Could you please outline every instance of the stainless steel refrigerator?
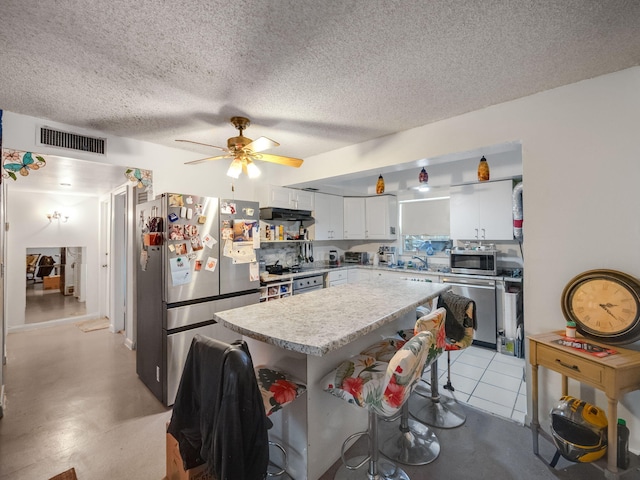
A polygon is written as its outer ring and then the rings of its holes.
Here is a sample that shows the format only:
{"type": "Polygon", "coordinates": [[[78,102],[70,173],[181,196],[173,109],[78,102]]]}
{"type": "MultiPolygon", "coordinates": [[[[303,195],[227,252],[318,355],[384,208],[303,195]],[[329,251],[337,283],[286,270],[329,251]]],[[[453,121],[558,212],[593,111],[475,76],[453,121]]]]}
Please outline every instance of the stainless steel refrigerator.
{"type": "Polygon", "coordinates": [[[136,367],[138,376],[160,401],[169,406],[173,404],[191,340],[198,333],[229,342],[240,337],[218,324],[212,317],[215,312],[243,306],[259,302],[259,276],[255,249],[259,247],[259,203],[184,194],[165,193],[153,200],[137,206],[137,293],[136,324],[137,330],[136,367]]]}

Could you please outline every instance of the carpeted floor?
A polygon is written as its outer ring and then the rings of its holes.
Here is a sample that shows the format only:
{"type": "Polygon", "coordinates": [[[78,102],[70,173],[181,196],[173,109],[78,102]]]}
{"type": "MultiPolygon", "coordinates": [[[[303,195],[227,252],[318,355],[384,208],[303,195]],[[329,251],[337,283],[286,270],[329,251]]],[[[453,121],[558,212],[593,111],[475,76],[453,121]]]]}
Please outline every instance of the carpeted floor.
{"type": "MultiPolygon", "coordinates": [[[[434,429],[441,446],[440,456],[431,464],[420,466],[401,466],[412,480],[435,479],[459,479],[472,480],[489,479],[512,480],[537,480],[552,479],[575,480],[600,480],[604,478],[603,471],[593,464],[576,464],[561,458],[556,468],[549,467],[543,460],[550,462],[555,452],[555,446],[540,436],[539,444],[542,459],[532,454],[532,434],[530,429],[517,423],[464,406],[467,417],[466,423],[455,429],[434,429]]],[[[622,476],[620,480],[632,480],[640,479],[637,456],[632,455],[632,467],[622,476]]],[[[347,458],[365,454],[367,446],[366,440],[361,439],[348,451],[347,458]]],[[[341,463],[339,459],[319,480],[332,480],[341,463]]]]}

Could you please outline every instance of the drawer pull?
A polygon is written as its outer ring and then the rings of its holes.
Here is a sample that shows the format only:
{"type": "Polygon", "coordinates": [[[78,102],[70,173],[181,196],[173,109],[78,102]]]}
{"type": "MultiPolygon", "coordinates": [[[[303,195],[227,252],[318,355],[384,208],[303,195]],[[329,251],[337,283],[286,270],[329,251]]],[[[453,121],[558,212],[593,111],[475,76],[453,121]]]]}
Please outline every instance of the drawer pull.
{"type": "Polygon", "coordinates": [[[560,365],[566,368],[568,368],[575,371],[580,372],[580,370],[578,366],[576,365],[569,365],[563,362],[559,359],[554,360],[560,365]]]}

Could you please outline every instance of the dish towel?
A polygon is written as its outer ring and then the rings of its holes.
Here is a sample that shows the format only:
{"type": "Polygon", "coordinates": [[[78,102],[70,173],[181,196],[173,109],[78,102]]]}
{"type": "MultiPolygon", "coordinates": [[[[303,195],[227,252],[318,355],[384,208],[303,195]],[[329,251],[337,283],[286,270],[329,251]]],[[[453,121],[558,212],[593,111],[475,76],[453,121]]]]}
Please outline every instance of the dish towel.
{"type": "Polygon", "coordinates": [[[466,297],[450,292],[444,292],[439,297],[437,306],[445,308],[447,313],[445,323],[445,329],[447,337],[455,343],[461,341],[465,336],[465,329],[471,327],[475,330],[477,326],[476,310],[474,301],[466,297]],[[467,312],[471,303],[473,315],[470,317],[467,312]]]}

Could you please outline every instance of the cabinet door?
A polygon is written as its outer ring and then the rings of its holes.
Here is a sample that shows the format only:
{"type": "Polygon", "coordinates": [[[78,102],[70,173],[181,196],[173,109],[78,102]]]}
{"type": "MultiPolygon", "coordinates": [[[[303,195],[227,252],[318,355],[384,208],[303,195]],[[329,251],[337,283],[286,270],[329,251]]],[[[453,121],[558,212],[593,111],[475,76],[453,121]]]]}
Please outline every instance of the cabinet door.
{"type": "Polygon", "coordinates": [[[302,190],[290,189],[291,193],[291,207],[296,209],[314,211],[314,193],[302,190]]]}
{"type": "Polygon", "coordinates": [[[365,197],[344,197],[344,239],[365,239],[365,197]]]}
{"type": "Polygon", "coordinates": [[[272,207],[287,208],[291,208],[291,204],[290,197],[291,189],[283,187],[274,186],[270,186],[268,194],[268,206],[272,207]]]}
{"type": "Polygon", "coordinates": [[[384,239],[389,238],[388,228],[389,224],[389,212],[388,197],[367,197],[366,199],[365,216],[366,220],[365,227],[366,239],[384,239]]]}
{"type": "Polygon", "coordinates": [[[332,224],[331,222],[332,218],[331,213],[331,195],[316,193],[315,196],[315,210],[314,214],[315,222],[314,224],[315,228],[315,240],[327,240],[331,238],[330,233],[332,224]]]}
{"type": "Polygon", "coordinates": [[[479,240],[513,240],[513,224],[512,220],[513,216],[512,205],[512,180],[503,181],[477,185],[479,212],[478,211],[479,240]]]}
{"type": "Polygon", "coordinates": [[[375,269],[371,271],[371,276],[374,280],[375,278],[384,279],[400,279],[408,274],[404,272],[395,271],[390,269],[386,270],[375,269]]]}
{"type": "Polygon", "coordinates": [[[343,198],[339,196],[319,193],[316,193],[314,200],[315,214],[314,212],[315,224],[315,240],[343,239],[343,234],[344,227],[343,223],[344,215],[344,209],[343,198]]]}
{"type": "Polygon", "coordinates": [[[348,276],[347,274],[348,283],[353,284],[351,283],[356,283],[367,280],[371,278],[371,272],[367,270],[359,268],[353,268],[348,270],[348,276]]]}
{"type": "Polygon", "coordinates": [[[450,190],[450,237],[457,240],[476,239],[478,234],[478,204],[475,198],[475,190],[474,185],[463,185],[461,186],[452,186],[450,190]]]}
{"type": "Polygon", "coordinates": [[[397,201],[394,196],[386,195],[387,196],[366,197],[366,239],[396,239],[397,216],[397,201]]]}
{"type": "Polygon", "coordinates": [[[342,196],[329,195],[330,203],[330,208],[331,218],[329,234],[331,239],[340,240],[344,238],[344,204],[342,196]]]}
{"type": "Polygon", "coordinates": [[[339,270],[337,271],[333,271],[328,273],[326,277],[326,281],[325,283],[327,287],[339,285],[346,284],[348,280],[348,270],[339,270]]]}

